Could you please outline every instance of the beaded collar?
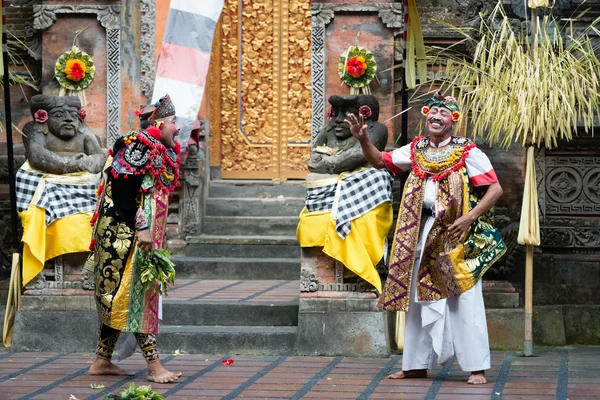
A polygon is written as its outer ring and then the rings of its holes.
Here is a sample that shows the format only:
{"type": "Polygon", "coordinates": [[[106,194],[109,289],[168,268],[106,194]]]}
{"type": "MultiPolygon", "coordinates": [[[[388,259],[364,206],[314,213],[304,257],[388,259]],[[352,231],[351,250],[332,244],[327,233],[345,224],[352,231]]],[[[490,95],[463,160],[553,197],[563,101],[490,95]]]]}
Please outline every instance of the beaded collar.
{"type": "Polygon", "coordinates": [[[436,181],[443,179],[453,172],[458,170],[465,165],[465,160],[471,148],[475,147],[475,143],[469,139],[464,137],[456,137],[452,136],[447,144],[439,147],[434,147],[430,142],[430,138],[421,136],[415,138],[411,144],[411,154],[412,168],[414,173],[423,179],[432,176],[433,180],[436,181]]]}
{"type": "Polygon", "coordinates": [[[126,175],[146,175],[154,178],[150,184],[145,180],[140,191],[144,193],[152,192],[155,186],[160,192],[171,193],[179,184],[180,173],[179,172],[180,160],[172,149],[168,149],[156,138],[144,131],[140,132],[136,132],[132,131],[124,135],[121,140],[124,146],[115,151],[112,173],[115,178],[120,172],[126,175]]]}

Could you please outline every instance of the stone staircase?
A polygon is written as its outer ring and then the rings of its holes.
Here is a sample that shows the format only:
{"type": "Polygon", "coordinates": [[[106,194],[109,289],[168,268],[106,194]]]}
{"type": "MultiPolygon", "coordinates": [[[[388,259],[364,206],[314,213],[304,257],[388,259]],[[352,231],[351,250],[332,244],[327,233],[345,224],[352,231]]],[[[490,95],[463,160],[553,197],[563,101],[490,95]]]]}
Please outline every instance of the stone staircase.
{"type": "Polygon", "coordinates": [[[178,278],[204,281],[209,280],[222,285],[226,283],[225,289],[219,289],[222,297],[224,291],[230,290],[232,294],[229,299],[210,300],[211,296],[201,296],[184,301],[172,301],[167,299],[164,303],[164,318],[160,331],[161,351],[170,352],[178,349],[184,352],[213,354],[291,355],[296,353],[298,310],[297,296],[291,301],[261,301],[259,294],[287,283],[298,281],[300,272],[300,249],[295,236],[299,215],[304,203],[305,188],[303,181],[277,183],[261,181],[211,181],[200,235],[187,238],[185,256],[173,258],[177,265],[178,278]],[[240,285],[256,285],[255,294],[242,299],[233,295],[240,285]]]}

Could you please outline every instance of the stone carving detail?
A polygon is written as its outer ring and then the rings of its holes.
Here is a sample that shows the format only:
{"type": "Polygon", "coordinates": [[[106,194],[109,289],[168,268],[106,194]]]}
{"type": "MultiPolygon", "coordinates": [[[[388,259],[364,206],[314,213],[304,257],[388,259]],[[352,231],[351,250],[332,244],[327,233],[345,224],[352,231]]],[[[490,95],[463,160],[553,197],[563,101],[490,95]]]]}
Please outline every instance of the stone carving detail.
{"type": "Polygon", "coordinates": [[[141,73],[142,74],[140,88],[142,92],[149,100],[152,96],[154,80],[156,52],[155,45],[155,0],[141,0],[141,10],[142,14],[141,23],[141,73]]]}
{"type": "MultiPolygon", "coordinates": [[[[401,39],[404,27],[404,19],[403,4],[399,3],[344,4],[322,3],[312,3],[312,53],[311,57],[312,67],[312,131],[311,140],[315,140],[316,136],[325,124],[326,89],[326,33],[327,27],[335,17],[335,12],[377,12],[380,19],[385,26],[394,30],[394,35],[398,44],[401,39]]],[[[402,62],[401,46],[396,46],[395,53],[395,61],[402,62]]],[[[395,88],[401,88],[402,82],[395,82],[395,88]]]]}
{"type": "Polygon", "coordinates": [[[95,278],[94,273],[91,272],[85,269],[84,268],[82,275],[82,288],[86,290],[94,290],[95,288],[95,278]]]}
{"type": "MultiPolygon", "coordinates": [[[[329,101],[331,108],[332,116],[325,127],[321,130],[313,141],[308,168],[312,173],[327,174],[338,174],[356,169],[368,165],[358,140],[352,135],[347,124],[343,122],[349,112],[358,115],[360,106],[368,106],[373,113],[365,121],[369,130],[369,136],[375,147],[381,151],[385,148],[388,136],[388,128],[378,121],[379,113],[379,102],[375,96],[362,94],[341,96],[337,95],[330,96],[329,101]],[[323,153],[318,149],[325,145],[331,152],[323,153]]],[[[309,175],[308,180],[316,178],[309,175]]]]}
{"type": "Polygon", "coordinates": [[[542,247],[559,248],[570,248],[574,250],[591,250],[600,248],[600,225],[597,221],[591,220],[558,219],[550,221],[545,226],[541,227],[542,247]]]}
{"type": "Polygon", "coordinates": [[[600,211],[600,157],[554,156],[546,157],[545,193],[547,197],[546,202],[546,216],[557,215],[576,215],[583,216],[598,215],[600,211]]]}
{"type": "MultiPolygon", "coordinates": [[[[325,70],[326,53],[325,44],[326,25],[315,24],[315,20],[313,16],[312,41],[312,52],[311,56],[312,68],[312,85],[313,89],[312,98],[312,126],[311,143],[315,139],[319,132],[325,124],[326,117],[325,102],[325,81],[326,77],[325,70]]],[[[331,14],[333,18],[332,10],[331,14]]]]}
{"type": "MultiPolygon", "coordinates": [[[[181,217],[180,220],[184,236],[193,235],[199,234],[202,215],[203,193],[207,172],[205,167],[207,154],[204,148],[200,149],[197,145],[194,144],[189,147],[189,153],[185,163],[181,168],[184,184],[184,193],[183,198],[180,202],[181,217]]],[[[208,138],[209,122],[204,120],[200,122],[200,137],[205,139],[208,138]]],[[[207,141],[201,141],[198,146],[204,145],[207,141]]]]}
{"type": "Polygon", "coordinates": [[[598,140],[593,138],[578,138],[568,143],[561,143],[556,150],[539,150],[536,155],[537,180],[540,209],[541,237],[542,241],[541,246],[546,248],[550,251],[564,251],[600,254],[600,221],[592,219],[600,213],[600,154],[598,150],[598,140]]]}
{"type": "Polygon", "coordinates": [[[301,267],[300,288],[300,292],[315,292],[319,289],[318,280],[315,274],[313,269],[309,267],[301,267]]]}
{"type": "Polygon", "coordinates": [[[36,95],[30,99],[30,110],[34,121],[28,122],[23,129],[25,134],[23,140],[26,155],[30,165],[35,169],[53,174],[61,174],[81,172],[100,173],[106,161],[106,151],[101,148],[100,139],[80,117],[81,105],[79,97],[36,95]],[[45,113],[47,119],[43,122],[37,122],[37,113],[45,113]]]}
{"type": "Polygon", "coordinates": [[[25,289],[28,290],[39,290],[43,289],[47,287],[47,282],[45,278],[42,273],[41,273],[35,276],[26,286],[25,289]]]}
{"type": "Polygon", "coordinates": [[[57,18],[56,14],[71,14],[76,13],[97,14],[97,19],[105,29],[120,29],[120,5],[99,5],[95,6],[87,5],[82,5],[78,6],[72,5],[33,5],[34,15],[34,22],[33,27],[37,30],[43,30],[48,28],[53,25],[57,18]]]}
{"type": "MultiPolygon", "coordinates": [[[[120,91],[121,87],[120,72],[121,65],[120,56],[120,17],[121,5],[33,5],[34,14],[33,29],[39,31],[47,29],[55,23],[58,14],[80,13],[85,14],[96,14],[99,22],[106,29],[107,49],[107,145],[110,148],[121,135],[120,128],[121,114],[120,116],[121,98],[120,91]]],[[[40,45],[36,47],[35,52],[32,56],[37,59],[41,59],[41,39],[38,39],[40,45]]]]}
{"type": "Polygon", "coordinates": [[[111,149],[113,145],[121,136],[120,128],[121,126],[121,77],[120,71],[121,67],[120,52],[120,30],[116,29],[107,30],[107,120],[107,147],[111,149]]]}

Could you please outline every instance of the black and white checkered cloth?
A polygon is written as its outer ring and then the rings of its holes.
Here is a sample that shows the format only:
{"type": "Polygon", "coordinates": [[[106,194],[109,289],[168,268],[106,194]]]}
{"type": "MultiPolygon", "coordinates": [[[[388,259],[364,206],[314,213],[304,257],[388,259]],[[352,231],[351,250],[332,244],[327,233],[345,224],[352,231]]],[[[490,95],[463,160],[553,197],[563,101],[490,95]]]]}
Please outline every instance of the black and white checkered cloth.
{"type": "Polygon", "coordinates": [[[308,212],[327,211],[335,212],[336,220],[336,232],[344,240],[351,230],[350,222],[355,219],[365,214],[379,205],[387,201],[392,202],[392,188],[393,176],[386,170],[378,170],[373,167],[342,178],[335,184],[311,188],[307,188],[307,193],[305,204],[308,212]],[[336,211],[334,210],[336,194],[339,190],[336,211]]]}
{"type": "Polygon", "coordinates": [[[24,211],[28,208],[41,181],[45,179],[45,186],[43,191],[39,199],[35,205],[46,210],[46,224],[48,225],[58,218],[61,218],[81,212],[93,212],[97,201],[96,192],[99,181],[94,184],[61,184],[50,182],[44,178],[43,174],[22,169],[17,172],[16,179],[16,188],[17,206],[18,212],[24,211]]]}

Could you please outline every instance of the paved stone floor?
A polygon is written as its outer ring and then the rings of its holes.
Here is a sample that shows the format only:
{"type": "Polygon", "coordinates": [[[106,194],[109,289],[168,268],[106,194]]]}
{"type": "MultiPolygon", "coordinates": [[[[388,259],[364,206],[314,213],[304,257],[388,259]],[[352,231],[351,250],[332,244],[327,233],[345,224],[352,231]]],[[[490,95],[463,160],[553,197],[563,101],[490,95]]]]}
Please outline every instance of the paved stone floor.
{"type": "MultiPolygon", "coordinates": [[[[465,400],[488,399],[600,399],[600,347],[536,349],[536,357],[524,358],[512,352],[492,352],[492,368],[487,375],[490,382],[486,386],[466,386],[467,373],[461,371],[455,361],[433,371],[429,378],[403,381],[385,379],[386,375],[401,368],[401,356],[384,359],[315,357],[260,357],[238,356],[164,355],[163,360],[171,370],[183,372],[181,380],[175,384],[153,386],[168,399],[294,399],[456,399],[465,400]],[[223,365],[222,359],[234,359],[233,365],[223,365]]],[[[144,385],[145,367],[140,354],[119,364],[137,374],[132,377],[90,377],[87,372],[94,355],[87,354],[10,353],[0,347],[0,399],[56,399],[67,400],[72,395],[81,400],[101,399],[109,392],[116,393],[133,382],[144,385]],[[104,384],[104,389],[92,389],[89,384],[104,384]]]]}

